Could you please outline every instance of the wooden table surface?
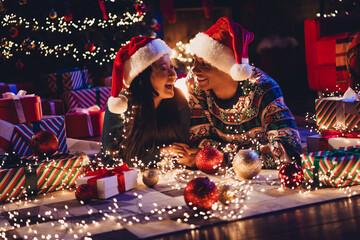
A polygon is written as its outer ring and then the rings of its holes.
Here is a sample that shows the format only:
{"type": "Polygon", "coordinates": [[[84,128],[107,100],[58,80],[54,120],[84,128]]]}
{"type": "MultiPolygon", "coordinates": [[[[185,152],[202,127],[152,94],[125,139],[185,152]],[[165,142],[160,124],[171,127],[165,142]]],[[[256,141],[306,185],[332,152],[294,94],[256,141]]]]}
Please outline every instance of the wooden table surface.
{"type": "Polygon", "coordinates": [[[348,239],[360,240],[360,196],[348,198],[284,211],[255,217],[224,224],[215,225],[185,232],[181,232],[164,236],[156,239],[168,240],[207,239],[262,239],[287,239],[291,240],[328,239],[333,239],[337,240],[348,239]]]}

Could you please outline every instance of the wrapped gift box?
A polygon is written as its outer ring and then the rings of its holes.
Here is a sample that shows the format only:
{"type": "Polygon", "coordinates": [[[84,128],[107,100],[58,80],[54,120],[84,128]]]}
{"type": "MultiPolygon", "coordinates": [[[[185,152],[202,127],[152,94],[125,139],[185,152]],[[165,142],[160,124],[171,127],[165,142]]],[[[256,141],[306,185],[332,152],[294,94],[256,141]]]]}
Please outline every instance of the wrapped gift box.
{"type": "Polygon", "coordinates": [[[77,178],[77,186],[84,184],[88,184],[94,189],[96,194],[95,198],[105,199],[126,191],[133,189],[137,186],[137,170],[128,168],[126,164],[120,166],[113,169],[102,169],[86,173],[84,177],[77,178]]]}
{"type": "Polygon", "coordinates": [[[70,113],[66,113],[65,117],[66,127],[67,136],[74,138],[83,138],[90,137],[101,136],[102,132],[103,125],[105,113],[106,112],[98,107],[92,110],[91,106],[90,108],[86,109],[81,108],[77,108],[77,112],[70,113]]]}
{"type": "Polygon", "coordinates": [[[35,90],[34,84],[32,83],[15,83],[17,84],[4,83],[0,82],[0,94],[7,92],[11,92],[15,94],[20,90],[24,90],[30,93],[33,93],[35,90]]]}
{"type": "Polygon", "coordinates": [[[78,177],[84,174],[86,171],[88,163],[88,159],[78,155],[58,153],[46,159],[39,159],[35,156],[24,157],[9,163],[5,160],[0,168],[0,202],[12,200],[24,197],[24,196],[40,194],[73,187],[78,177]]]}
{"type": "Polygon", "coordinates": [[[339,129],[352,131],[356,131],[360,130],[360,97],[350,88],[345,92],[343,97],[332,97],[320,98],[315,100],[315,111],[316,123],[319,129],[339,129]]]}
{"type": "Polygon", "coordinates": [[[57,137],[59,142],[59,146],[58,150],[65,153],[68,152],[66,141],[65,120],[65,116],[44,116],[42,120],[36,122],[20,124],[15,125],[5,121],[0,120],[0,148],[5,152],[16,152],[20,156],[28,156],[33,155],[29,145],[31,137],[35,133],[41,131],[49,131],[54,133],[57,137]]]}
{"type": "Polygon", "coordinates": [[[308,181],[318,183],[325,186],[336,187],[341,187],[359,184],[360,180],[359,172],[360,168],[360,149],[357,145],[356,147],[352,146],[338,149],[330,149],[332,150],[314,152],[306,154],[302,154],[301,157],[302,167],[304,175],[304,179],[308,181]]]}
{"type": "MultiPolygon", "coordinates": [[[[117,176],[111,176],[107,177],[104,177],[96,180],[96,183],[92,184],[90,184],[95,190],[96,188],[96,198],[105,199],[116,195],[119,194],[117,179],[117,176]],[[96,187],[93,186],[97,185],[96,186],[96,187]]],[[[88,184],[89,179],[93,179],[95,178],[90,176],[88,177],[82,177],[78,178],[77,182],[77,186],[84,184],[88,184]]]]}
{"type": "Polygon", "coordinates": [[[68,112],[75,108],[88,108],[94,105],[98,105],[102,110],[104,110],[106,106],[107,100],[110,96],[111,88],[109,87],[96,87],[98,88],[84,89],[79,90],[64,92],[62,95],[62,100],[63,98],[65,105],[67,113],[68,112]]]}
{"type": "Polygon", "coordinates": [[[42,115],[41,100],[39,96],[26,95],[26,91],[20,90],[18,94],[16,95],[13,93],[8,92],[3,94],[3,98],[0,99],[0,119],[15,124],[33,122],[41,120],[42,115]]]}
{"type": "Polygon", "coordinates": [[[42,99],[42,109],[43,115],[64,115],[65,113],[64,104],[63,100],[57,99],[42,99]]]}
{"type": "Polygon", "coordinates": [[[56,73],[52,73],[47,75],[47,78],[49,90],[53,97],[59,97],[61,93],[72,90],[87,88],[90,88],[92,83],[92,78],[87,69],[79,70],[81,69],[75,68],[73,69],[63,69],[56,73]]]}

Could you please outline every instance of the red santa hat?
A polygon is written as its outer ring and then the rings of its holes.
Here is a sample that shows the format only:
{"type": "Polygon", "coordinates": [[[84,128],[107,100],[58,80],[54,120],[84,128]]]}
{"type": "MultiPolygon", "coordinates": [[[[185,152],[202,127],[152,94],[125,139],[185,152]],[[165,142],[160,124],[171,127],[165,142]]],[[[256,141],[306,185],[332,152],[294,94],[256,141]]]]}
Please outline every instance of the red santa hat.
{"type": "Polygon", "coordinates": [[[109,111],[118,114],[125,112],[127,109],[127,100],[126,96],[119,94],[124,87],[129,87],[133,79],[158,59],[167,54],[171,55],[172,51],[162,40],[148,37],[133,37],[130,42],[119,50],[114,60],[113,66],[111,95],[108,100],[108,105],[109,111]]]}
{"type": "Polygon", "coordinates": [[[190,49],[196,56],[200,57],[220,70],[230,75],[234,80],[239,81],[248,79],[251,76],[252,70],[249,64],[248,53],[248,44],[254,39],[254,34],[246,30],[239,24],[232,21],[225,17],[221,17],[217,22],[206,31],[198,34],[195,37],[190,43],[190,49]]]}

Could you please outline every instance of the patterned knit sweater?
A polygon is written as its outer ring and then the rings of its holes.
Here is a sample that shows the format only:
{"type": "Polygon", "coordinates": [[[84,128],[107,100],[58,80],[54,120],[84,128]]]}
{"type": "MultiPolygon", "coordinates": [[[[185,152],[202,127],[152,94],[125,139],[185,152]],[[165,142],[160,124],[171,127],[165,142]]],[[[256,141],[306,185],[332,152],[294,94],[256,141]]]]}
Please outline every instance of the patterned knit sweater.
{"type": "Polygon", "coordinates": [[[191,112],[190,137],[192,147],[203,147],[210,146],[218,148],[225,152],[233,153],[242,148],[251,148],[259,153],[263,160],[264,168],[276,168],[280,166],[281,162],[291,160],[299,161],[300,149],[300,137],[293,116],[288,108],[285,104],[281,90],[278,84],[271,78],[259,69],[253,67],[253,76],[247,80],[243,81],[239,81],[237,92],[233,98],[225,101],[217,98],[212,90],[203,91],[199,89],[192,73],[190,72],[187,78],[187,84],[189,92],[189,104],[191,112]]]}

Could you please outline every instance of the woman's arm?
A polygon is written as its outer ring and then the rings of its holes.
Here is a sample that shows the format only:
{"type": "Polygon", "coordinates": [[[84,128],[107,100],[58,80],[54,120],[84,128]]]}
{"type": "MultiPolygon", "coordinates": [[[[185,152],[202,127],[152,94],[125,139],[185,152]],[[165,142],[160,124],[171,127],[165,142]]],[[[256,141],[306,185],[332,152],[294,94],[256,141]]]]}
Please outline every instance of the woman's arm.
{"type": "Polygon", "coordinates": [[[125,118],[124,114],[117,114],[111,113],[106,106],[104,121],[102,134],[101,139],[102,145],[101,150],[102,148],[102,160],[103,164],[107,165],[111,165],[115,164],[114,158],[118,158],[120,153],[119,151],[119,147],[121,140],[121,134],[124,128],[125,118]]]}

